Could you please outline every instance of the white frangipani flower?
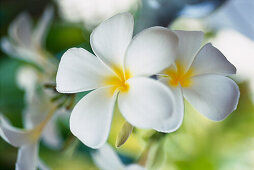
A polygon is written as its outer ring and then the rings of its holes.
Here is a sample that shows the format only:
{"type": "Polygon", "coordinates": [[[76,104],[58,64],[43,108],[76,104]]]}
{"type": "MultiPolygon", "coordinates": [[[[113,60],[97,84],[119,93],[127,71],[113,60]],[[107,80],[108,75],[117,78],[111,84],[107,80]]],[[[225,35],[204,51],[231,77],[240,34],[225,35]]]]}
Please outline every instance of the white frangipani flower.
{"type": "Polygon", "coordinates": [[[40,138],[46,144],[51,147],[56,148],[60,148],[62,141],[59,132],[56,126],[55,121],[56,117],[60,115],[60,110],[57,110],[57,104],[51,103],[49,99],[47,98],[46,93],[42,93],[45,95],[34,95],[32,100],[27,103],[28,105],[25,110],[23,114],[24,129],[19,129],[11,126],[7,119],[2,115],[0,115],[0,136],[7,142],[16,147],[19,147],[18,156],[16,164],[16,169],[25,170],[32,170],[37,168],[35,167],[40,167],[40,169],[47,169],[46,165],[44,165],[42,161],[38,160],[38,151],[40,138]]]}
{"type": "Polygon", "coordinates": [[[112,148],[107,144],[106,144],[101,148],[96,151],[97,152],[92,153],[92,157],[95,164],[101,170],[145,170],[145,168],[137,164],[124,165],[119,158],[112,148]]]}
{"type": "Polygon", "coordinates": [[[236,109],[240,95],[238,86],[235,82],[226,76],[236,73],[236,69],[225,57],[220,51],[209,43],[205,45],[199,50],[200,47],[203,40],[203,33],[199,31],[174,31],[178,37],[179,41],[177,57],[174,64],[168,68],[164,70],[160,76],[160,81],[167,85],[174,92],[176,103],[175,107],[176,109],[172,116],[160,126],[156,128],[158,131],[167,132],[172,132],[179,128],[182,122],[184,113],[184,102],[183,97],[187,99],[189,103],[193,105],[201,114],[214,121],[219,121],[224,119],[232,112],[236,109]]]}
{"type": "Polygon", "coordinates": [[[73,110],[70,119],[70,128],[73,134],[79,138],[86,145],[93,148],[99,148],[106,142],[110,129],[113,112],[116,100],[118,97],[118,106],[122,114],[127,121],[133,125],[140,128],[154,128],[159,126],[162,121],[170,117],[173,107],[172,92],[164,85],[158,81],[147,77],[158,73],[167,67],[174,61],[175,51],[178,40],[176,35],[169,30],[161,27],[152,27],[141,32],[132,39],[134,21],[132,16],[128,13],[121,13],[103,22],[95,29],[91,35],[91,45],[96,56],[81,48],[73,48],[68,50],[62,57],[59,66],[56,78],[57,90],[62,93],[74,93],[96,89],[80,100],[73,110]],[[168,61],[169,55],[173,57],[168,61]]]}
{"type": "Polygon", "coordinates": [[[45,57],[43,49],[43,45],[45,38],[47,32],[53,16],[53,9],[52,7],[48,7],[43,14],[43,15],[39,22],[34,30],[32,30],[32,23],[30,15],[29,16],[26,12],[20,14],[11,24],[9,28],[9,38],[5,37],[1,39],[1,47],[5,53],[12,57],[34,63],[38,65],[38,66],[42,66],[46,64],[49,66],[51,66],[49,62],[45,57]]]}
{"type": "MultiPolygon", "coordinates": [[[[46,166],[39,160],[38,161],[38,156],[39,140],[42,132],[44,128],[54,112],[51,112],[46,116],[47,117],[34,127],[29,129],[21,129],[13,127],[5,117],[1,114],[0,117],[0,136],[7,142],[12,145],[16,147],[19,147],[17,160],[16,163],[16,170],[26,170],[24,169],[35,170],[37,166],[41,168],[39,169],[45,169],[46,166]]],[[[25,122],[25,126],[27,126],[29,122],[25,122]]]]}

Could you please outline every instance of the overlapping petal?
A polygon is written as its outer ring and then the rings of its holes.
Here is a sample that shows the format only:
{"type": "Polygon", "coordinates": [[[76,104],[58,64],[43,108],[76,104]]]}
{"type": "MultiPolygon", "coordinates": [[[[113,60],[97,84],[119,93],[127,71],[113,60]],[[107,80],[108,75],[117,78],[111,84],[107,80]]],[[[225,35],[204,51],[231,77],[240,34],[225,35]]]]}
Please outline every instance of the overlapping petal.
{"type": "Polygon", "coordinates": [[[106,141],[109,134],[114,107],[117,93],[112,96],[110,92],[110,87],[108,88],[103,88],[97,89],[91,92],[81,99],[75,107],[72,112],[70,119],[70,128],[72,133],[80,140],[89,147],[94,148],[98,148],[102,146],[106,141]]]}
{"type": "Polygon", "coordinates": [[[130,70],[133,76],[138,75],[147,75],[149,76],[158,73],[172,64],[176,56],[176,51],[178,43],[178,40],[176,35],[168,29],[160,27],[153,27],[143,31],[134,37],[128,48],[126,53],[125,64],[125,69],[130,70]]]}
{"type": "Polygon", "coordinates": [[[174,33],[178,36],[179,42],[177,56],[177,61],[180,62],[186,70],[184,71],[188,70],[196,54],[201,46],[203,39],[203,32],[199,31],[187,31],[175,30],[174,33]]]}
{"type": "Polygon", "coordinates": [[[239,90],[237,84],[232,80],[226,77],[218,75],[199,75],[201,76],[196,76],[192,78],[192,86],[188,88],[184,88],[183,91],[184,97],[202,114],[208,118],[215,121],[219,121],[224,119],[232,112],[236,109],[238,103],[239,97],[239,90]]]}
{"type": "Polygon", "coordinates": [[[205,45],[204,45],[195,58],[191,66],[192,69],[193,67],[194,73],[195,75],[206,74],[220,74],[225,75],[234,74],[236,73],[236,69],[226,58],[221,52],[210,43],[209,43],[205,45]]]}
{"type": "Polygon", "coordinates": [[[66,93],[73,93],[90,90],[101,87],[103,86],[103,82],[107,76],[114,74],[111,70],[106,67],[98,58],[87,51],[81,48],[71,48],[65,52],[61,59],[58,70],[56,78],[56,83],[57,87],[56,87],[59,92],[66,93]]]}
{"type": "Polygon", "coordinates": [[[122,13],[117,15],[116,15],[107,20],[103,22],[92,32],[91,37],[91,45],[93,50],[95,54],[105,62],[108,66],[113,67],[118,66],[122,66],[126,50],[132,38],[134,23],[133,16],[129,13],[122,13]]]}
{"type": "Polygon", "coordinates": [[[159,80],[166,85],[173,93],[175,102],[174,101],[173,111],[170,115],[167,120],[164,120],[164,122],[160,124],[160,126],[154,129],[161,132],[168,133],[175,131],[181,126],[183,120],[184,114],[184,103],[182,91],[181,87],[172,87],[168,86],[169,79],[167,78],[163,78],[159,80]]]}
{"type": "Polygon", "coordinates": [[[21,147],[18,152],[18,155],[16,165],[16,170],[36,170],[36,168],[38,161],[38,143],[34,143],[34,144],[27,145],[21,146],[21,147]]]}
{"type": "Polygon", "coordinates": [[[121,112],[125,119],[133,125],[137,127],[144,128],[152,128],[157,127],[166,119],[170,116],[173,109],[173,95],[171,91],[167,87],[161,83],[155,80],[148,78],[140,77],[135,78],[128,79],[129,87],[130,85],[128,92],[124,93],[119,93],[118,100],[118,105],[121,112]]]}

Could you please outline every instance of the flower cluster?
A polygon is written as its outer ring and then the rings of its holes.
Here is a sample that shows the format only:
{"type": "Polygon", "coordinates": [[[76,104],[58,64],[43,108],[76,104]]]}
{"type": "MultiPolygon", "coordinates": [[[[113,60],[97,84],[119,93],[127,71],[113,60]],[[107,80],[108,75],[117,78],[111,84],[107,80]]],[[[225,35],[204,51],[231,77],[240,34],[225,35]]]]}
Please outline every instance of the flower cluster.
{"type": "Polygon", "coordinates": [[[184,103],[183,96],[200,112],[208,118],[215,121],[219,121],[225,119],[230,113],[236,109],[239,97],[239,89],[235,82],[225,76],[236,73],[236,68],[229,62],[221,52],[209,43],[205,45],[200,49],[203,39],[203,33],[196,31],[174,31],[161,27],[152,27],[141,32],[133,37],[133,17],[128,13],[121,13],[103,22],[92,32],[90,41],[94,54],[91,53],[81,48],[70,48],[62,57],[59,66],[56,79],[57,89],[60,93],[75,93],[84,91],[93,90],[79,101],[72,111],[70,119],[70,128],[73,134],[79,138],[86,145],[93,148],[100,148],[106,141],[110,131],[112,117],[116,101],[120,111],[125,119],[133,126],[141,128],[148,128],[167,133],[172,132],[178,129],[182,123],[184,112],[184,103]],[[157,75],[158,80],[152,79],[152,75],[157,75]]]}

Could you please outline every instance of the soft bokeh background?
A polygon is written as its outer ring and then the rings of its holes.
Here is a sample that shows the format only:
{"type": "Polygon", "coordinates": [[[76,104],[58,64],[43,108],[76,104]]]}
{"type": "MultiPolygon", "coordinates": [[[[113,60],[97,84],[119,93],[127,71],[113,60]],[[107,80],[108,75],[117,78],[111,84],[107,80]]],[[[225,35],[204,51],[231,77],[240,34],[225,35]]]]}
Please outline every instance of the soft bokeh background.
{"type": "MultiPolygon", "coordinates": [[[[127,164],[134,162],[144,163],[144,156],[147,164],[161,165],[155,169],[172,170],[254,170],[254,24],[253,20],[254,12],[254,0],[248,0],[129,0],[28,0],[0,0],[0,23],[1,27],[0,38],[7,36],[9,24],[14,20],[17,15],[24,11],[28,12],[36,23],[46,7],[51,4],[54,9],[54,17],[46,39],[46,49],[58,59],[70,47],[78,46],[90,50],[89,37],[93,28],[105,19],[119,12],[130,11],[135,17],[135,34],[149,26],[160,25],[173,29],[192,30],[201,30],[205,32],[205,40],[212,42],[215,47],[219,48],[229,61],[237,67],[237,74],[232,77],[240,87],[241,95],[238,107],[228,118],[221,122],[212,122],[201,115],[186,101],[185,117],[183,124],[179,130],[173,133],[155,135],[155,131],[135,129],[128,141],[119,149],[115,149],[123,161],[127,164]],[[154,149],[149,149],[151,145],[154,149]]],[[[53,169],[70,170],[78,170],[97,169],[92,160],[90,154],[93,150],[86,147],[69,133],[68,120],[60,118],[57,122],[65,141],[61,149],[50,149],[41,142],[39,154],[42,160],[53,169]]],[[[0,54],[0,112],[10,119],[14,126],[22,127],[22,113],[25,107],[24,91],[17,86],[17,77],[19,69],[28,63],[9,57],[1,49],[0,54]]],[[[0,169],[14,169],[16,159],[17,149],[0,139],[0,169]]],[[[114,146],[116,137],[124,121],[119,112],[116,111],[108,142],[114,146]]],[[[77,101],[83,94],[76,96],[77,101]]],[[[31,80],[27,76],[27,81],[31,80]]]]}

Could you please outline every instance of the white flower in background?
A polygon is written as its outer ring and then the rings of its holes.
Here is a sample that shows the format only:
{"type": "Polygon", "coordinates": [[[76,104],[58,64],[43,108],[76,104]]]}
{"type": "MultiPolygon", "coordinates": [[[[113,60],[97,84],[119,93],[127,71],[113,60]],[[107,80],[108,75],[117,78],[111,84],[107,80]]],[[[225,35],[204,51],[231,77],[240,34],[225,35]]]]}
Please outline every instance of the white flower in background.
{"type": "Polygon", "coordinates": [[[0,136],[7,142],[12,145],[16,147],[19,147],[18,156],[16,163],[16,170],[21,169],[19,170],[26,169],[36,169],[38,160],[38,140],[39,136],[37,134],[37,130],[25,130],[16,128],[10,125],[10,124],[6,118],[1,115],[0,116],[0,136]]]}
{"type": "Polygon", "coordinates": [[[145,168],[137,164],[124,165],[121,161],[120,159],[111,147],[107,144],[104,145],[104,146],[93,153],[92,154],[92,158],[96,166],[102,170],[145,170],[145,168]]]}
{"type": "Polygon", "coordinates": [[[32,128],[22,129],[16,128],[12,126],[6,118],[2,115],[0,115],[0,136],[7,142],[12,145],[16,147],[19,147],[17,160],[16,163],[16,169],[19,170],[35,170],[37,166],[41,169],[45,169],[46,167],[39,159],[38,161],[38,156],[39,140],[44,129],[54,112],[54,108],[52,108],[51,112],[48,113],[45,117],[45,119],[40,120],[40,123],[35,125],[35,124],[34,120],[30,119],[25,119],[24,123],[25,127],[30,127],[32,128]],[[32,126],[32,124],[34,125],[36,126],[32,126]]]}
{"type": "MultiPolygon", "coordinates": [[[[57,103],[55,103],[51,102],[50,97],[45,92],[39,93],[41,92],[36,92],[31,101],[27,101],[27,106],[25,110],[24,115],[25,128],[30,129],[31,129],[37,125],[43,120],[47,117],[48,113],[54,108],[57,107],[57,103]]],[[[68,112],[64,109],[57,109],[52,117],[45,126],[43,132],[41,136],[42,140],[47,146],[55,149],[59,149],[62,145],[62,138],[56,123],[57,118],[61,116],[65,116],[68,112]]]]}
{"type": "MultiPolygon", "coordinates": [[[[9,38],[3,38],[1,41],[1,46],[4,51],[9,55],[16,58],[30,62],[34,63],[41,67],[45,71],[38,70],[37,68],[30,66],[23,66],[18,70],[17,75],[17,83],[20,88],[24,89],[25,93],[25,101],[27,105],[26,109],[27,109],[25,116],[25,124],[27,128],[33,128],[43,120],[47,115],[53,105],[50,101],[50,97],[52,97],[52,92],[50,91],[42,90],[38,92],[38,89],[41,89],[45,81],[46,82],[52,82],[57,68],[56,64],[52,63],[57,61],[50,60],[47,56],[43,51],[43,43],[51,20],[53,16],[53,7],[48,7],[45,11],[36,28],[32,32],[32,24],[29,14],[23,13],[16,18],[13,22],[9,28],[9,38]]],[[[42,139],[49,146],[55,148],[59,148],[62,141],[55,123],[55,118],[61,114],[56,114],[50,121],[45,128],[42,139]]],[[[64,111],[63,110],[58,112],[60,113],[64,111]]]]}
{"type": "MultiPolygon", "coordinates": [[[[56,94],[51,91],[47,90],[42,86],[42,78],[47,78],[47,75],[45,75],[33,67],[29,66],[23,66],[18,69],[17,76],[17,83],[19,87],[25,91],[25,96],[26,110],[24,116],[27,128],[32,128],[42,121],[53,106],[57,104],[52,102],[51,103],[51,98],[56,94]]],[[[42,137],[43,142],[48,146],[52,148],[57,148],[61,147],[62,139],[59,131],[56,124],[56,119],[63,116],[67,115],[67,111],[64,109],[60,109],[55,113],[53,117],[46,126],[44,131],[42,137]]]]}
{"type": "Polygon", "coordinates": [[[91,29],[106,19],[118,13],[128,11],[132,9],[133,8],[137,8],[138,2],[140,0],[87,0],[56,0],[59,7],[61,16],[65,19],[74,22],[82,22],[89,29],[91,29]]]}
{"type": "Polygon", "coordinates": [[[147,77],[158,73],[167,67],[174,61],[175,51],[178,40],[176,35],[169,30],[161,27],[152,27],[141,32],[132,39],[134,21],[132,16],[128,13],[121,13],[103,22],[95,29],[91,35],[91,45],[96,56],[81,48],[70,48],[62,57],[59,66],[56,78],[57,90],[62,93],[74,93],[96,89],[80,100],[73,110],[70,119],[70,128],[73,134],[79,138],[86,145],[93,148],[100,148],[106,141],[110,130],[113,113],[116,100],[118,97],[118,106],[125,119],[131,124],[140,128],[154,128],[160,125],[162,121],[170,117],[173,107],[172,92],[164,85],[158,81],[147,77]]]}
{"type": "Polygon", "coordinates": [[[40,69],[36,68],[32,66],[23,66],[18,70],[17,79],[18,84],[21,88],[25,90],[26,94],[26,101],[31,101],[36,92],[36,88],[37,88],[46,82],[46,83],[54,81],[55,73],[57,69],[57,59],[50,56],[50,55],[43,47],[45,38],[53,16],[53,10],[52,6],[48,6],[44,12],[42,17],[39,21],[34,29],[32,29],[32,22],[30,16],[26,13],[21,14],[13,21],[9,27],[9,37],[5,37],[1,39],[1,47],[6,54],[12,57],[32,63],[37,65],[40,69]]]}
{"type": "Polygon", "coordinates": [[[57,105],[50,102],[46,97],[44,92],[44,96],[40,95],[36,96],[33,96],[33,100],[29,101],[23,115],[24,119],[24,129],[19,129],[11,126],[7,119],[2,115],[0,115],[0,136],[7,142],[15,147],[19,147],[18,156],[16,164],[16,169],[25,170],[32,170],[38,167],[41,169],[48,169],[46,165],[44,165],[42,161],[38,160],[38,151],[40,138],[46,144],[52,148],[57,148],[61,147],[62,141],[58,130],[55,123],[55,120],[60,113],[57,109],[57,105]]]}
{"type": "Polygon", "coordinates": [[[177,108],[168,120],[164,121],[163,125],[157,128],[158,131],[167,132],[172,132],[179,128],[182,122],[184,113],[184,102],[183,97],[187,99],[189,103],[193,105],[201,114],[214,121],[219,121],[225,119],[230,113],[236,109],[238,102],[240,93],[237,84],[232,80],[225,76],[237,73],[236,69],[225,57],[220,51],[209,43],[205,45],[199,50],[200,47],[203,40],[203,33],[198,31],[174,31],[178,37],[179,41],[177,57],[174,65],[171,66],[163,71],[163,75],[160,76],[160,81],[167,85],[174,92],[176,103],[175,108],[177,108]]]}
{"type": "Polygon", "coordinates": [[[43,46],[44,40],[50,24],[50,22],[53,16],[53,9],[52,7],[48,7],[44,12],[42,17],[37,25],[33,31],[32,28],[32,23],[31,18],[27,13],[23,13],[18,16],[11,24],[9,28],[9,37],[5,37],[1,39],[1,47],[4,52],[8,55],[12,57],[34,63],[43,68],[46,64],[48,67],[52,67],[52,66],[48,60],[45,55],[45,51],[43,51],[43,46]]]}

